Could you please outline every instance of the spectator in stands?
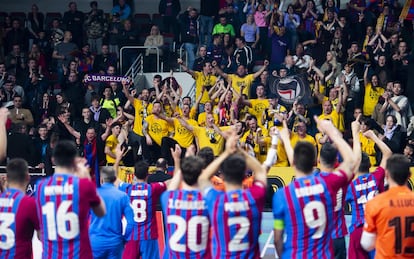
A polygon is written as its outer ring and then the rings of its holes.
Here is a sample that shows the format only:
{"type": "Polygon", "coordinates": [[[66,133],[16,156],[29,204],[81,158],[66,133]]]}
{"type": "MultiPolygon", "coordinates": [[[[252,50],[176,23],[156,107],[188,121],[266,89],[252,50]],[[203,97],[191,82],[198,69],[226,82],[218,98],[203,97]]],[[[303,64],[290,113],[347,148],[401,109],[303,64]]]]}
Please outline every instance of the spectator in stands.
{"type": "Polygon", "coordinates": [[[114,163],[116,158],[115,151],[117,147],[120,143],[119,144],[118,138],[121,132],[121,124],[119,123],[112,123],[111,127],[110,125],[111,130],[111,134],[106,138],[105,143],[105,147],[104,151],[106,155],[106,165],[109,166],[113,166],[114,163]]]}
{"type": "Polygon", "coordinates": [[[105,86],[103,90],[103,98],[101,98],[100,103],[100,105],[108,111],[113,119],[116,117],[117,109],[117,108],[120,104],[120,100],[118,98],[114,98],[112,87],[109,84],[105,86]]]}
{"type": "Polygon", "coordinates": [[[336,78],[334,86],[338,88],[341,84],[345,84],[347,88],[348,96],[345,106],[345,121],[347,128],[353,119],[353,115],[354,109],[358,107],[362,107],[363,103],[362,93],[357,75],[353,72],[353,64],[348,63],[344,65],[344,69],[341,73],[341,75],[336,78]]]}
{"type": "Polygon", "coordinates": [[[343,30],[339,27],[337,27],[333,35],[333,38],[331,42],[330,47],[329,49],[336,54],[335,56],[340,63],[344,63],[346,61],[347,57],[347,48],[349,44],[348,42],[349,42],[344,34],[343,30]]]}
{"type": "Polygon", "coordinates": [[[103,44],[101,48],[100,54],[96,55],[93,61],[93,72],[98,73],[104,75],[106,72],[109,66],[116,66],[117,64],[117,58],[115,53],[110,53],[109,50],[109,45],[107,44],[103,44]]]}
{"type": "Polygon", "coordinates": [[[332,87],[337,77],[340,76],[342,69],[342,64],[337,61],[335,52],[331,51],[327,51],[325,55],[325,61],[322,65],[320,69],[321,72],[324,76],[325,83],[327,87],[332,87]]]}
{"type": "Polygon", "coordinates": [[[6,80],[7,80],[6,64],[4,62],[0,62],[0,91],[5,81],[6,80]]]}
{"type": "Polygon", "coordinates": [[[14,106],[15,107],[10,110],[10,118],[13,124],[19,123],[28,126],[32,126],[34,125],[34,121],[33,116],[30,110],[23,108],[23,100],[21,96],[15,95],[13,98],[13,102],[14,106]]]}
{"type": "Polygon", "coordinates": [[[108,37],[109,50],[111,53],[115,53],[118,58],[119,56],[118,37],[119,34],[122,29],[123,26],[120,20],[119,14],[117,13],[113,13],[111,18],[111,22],[110,22],[108,27],[109,39],[108,37]]]}
{"type": "MultiPolygon", "coordinates": [[[[385,125],[382,126],[383,132],[379,136],[380,139],[390,148],[393,153],[402,153],[405,142],[405,139],[404,132],[401,131],[401,126],[397,124],[397,118],[393,115],[388,115],[387,117],[386,115],[385,125]]],[[[381,161],[378,158],[377,159],[377,161],[381,161]]]]}
{"type": "Polygon", "coordinates": [[[55,95],[56,103],[55,110],[53,114],[56,117],[64,111],[68,111],[69,112],[73,109],[73,105],[67,101],[66,96],[61,92],[60,92],[55,95]]]}
{"type": "Polygon", "coordinates": [[[225,34],[229,33],[231,37],[235,37],[236,35],[235,30],[232,24],[227,23],[227,19],[226,16],[222,15],[221,14],[219,20],[220,22],[214,26],[212,34],[214,35],[217,34],[225,34]]]}
{"type": "Polygon", "coordinates": [[[104,127],[107,120],[111,118],[111,116],[108,110],[102,107],[100,103],[100,97],[97,95],[96,95],[92,97],[91,104],[92,104],[89,108],[92,113],[92,119],[104,127]]]}
{"type": "Polygon", "coordinates": [[[253,52],[250,46],[247,45],[245,40],[244,37],[240,36],[241,37],[236,37],[235,41],[236,47],[234,54],[237,66],[242,65],[247,68],[250,72],[252,70],[253,62],[253,52]]]}
{"type": "Polygon", "coordinates": [[[90,45],[89,43],[84,43],[82,46],[81,50],[78,54],[77,52],[78,64],[78,69],[80,76],[87,74],[92,71],[94,60],[95,57],[91,50],[90,45]]]}
{"type": "Polygon", "coordinates": [[[310,66],[311,57],[309,55],[305,54],[305,52],[303,44],[300,43],[296,45],[296,51],[294,56],[293,57],[293,61],[296,67],[301,71],[306,71],[310,66]]]}
{"type": "Polygon", "coordinates": [[[5,38],[4,52],[5,54],[11,52],[13,49],[14,45],[19,45],[21,49],[23,52],[28,51],[28,34],[25,28],[21,26],[21,21],[16,18],[12,20],[12,28],[6,33],[5,38]]]}
{"type": "Polygon", "coordinates": [[[177,17],[181,11],[181,7],[180,0],[160,0],[158,7],[159,14],[161,14],[162,18],[163,25],[162,29],[163,33],[173,33],[174,35],[174,40],[175,42],[179,42],[179,29],[180,25],[177,21],[177,17]]]}
{"type": "Polygon", "coordinates": [[[58,44],[63,41],[64,37],[64,32],[62,28],[61,27],[61,22],[58,18],[54,18],[51,23],[51,27],[49,29],[46,34],[48,39],[50,39],[51,47],[53,48],[58,44]]]}
{"type": "Polygon", "coordinates": [[[214,21],[217,17],[219,9],[219,1],[201,0],[200,3],[200,20],[199,18],[200,24],[200,44],[203,44],[209,46],[212,42],[212,34],[214,23],[214,21]]]}
{"type": "Polygon", "coordinates": [[[70,72],[67,80],[62,84],[61,88],[66,97],[68,102],[70,102],[73,106],[73,108],[71,112],[72,118],[80,118],[81,113],[81,109],[83,105],[84,97],[86,90],[83,86],[78,76],[75,72],[70,72]]]}
{"type": "Polygon", "coordinates": [[[357,74],[358,78],[362,79],[363,78],[364,70],[364,66],[367,62],[365,57],[359,49],[358,43],[356,42],[352,42],[351,45],[350,49],[348,51],[348,57],[347,61],[350,62],[354,63],[354,72],[357,74]]]}
{"type": "Polygon", "coordinates": [[[182,45],[187,54],[187,59],[188,57],[187,63],[188,67],[192,68],[195,60],[195,52],[199,41],[198,34],[199,36],[199,31],[198,14],[196,8],[192,8],[180,16],[181,39],[182,45]]]}
{"type": "Polygon", "coordinates": [[[0,94],[2,103],[11,102],[15,96],[20,96],[24,101],[24,89],[20,86],[16,85],[12,80],[7,79],[4,84],[1,90],[1,92],[0,94]]]}
{"type": "Polygon", "coordinates": [[[34,146],[35,151],[34,152],[33,164],[37,167],[42,169],[45,167],[45,163],[47,158],[47,156],[46,152],[50,142],[50,139],[48,135],[48,132],[46,124],[40,124],[37,128],[37,134],[34,138],[33,140],[34,146]]]}
{"type": "Polygon", "coordinates": [[[259,85],[263,85],[264,87],[264,96],[268,96],[270,93],[271,92],[269,78],[269,71],[265,70],[260,76],[260,77],[255,80],[252,85],[250,91],[250,98],[253,99],[257,98],[257,94],[256,90],[259,85]]]}
{"type": "Polygon", "coordinates": [[[387,116],[388,115],[394,115],[397,120],[397,124],[401,126],[401,131],[406,132],[409,120],[413,114],[407,97],[402,94],[403,92],[401,82],[397,81],[393,81],[392,95],[385,95],[385,101],[382,107],[381,112],[385,112],[387,116]]]}
{"type": "MultiPolygon", "coordinates": [[[[138,33],[134,27],[133,28],[131,20],[125,20],[124,22],[123,29],[119,32],[118,37],[118,45],[119,49],[120,49],[125,46],[136,46],[138,42],[138,33]]],[[[122,59],[123,61],[121,65],[122,71],[120,72],[125,73],[133,63],[138,55],[136,50],[134,49],[126,49],[123,51],[123,55],[122,59]]]]}
{"type": "Polygon", "coordinates": [[[41,95],[41,98],[37,98],[37,102],[35,107],[37,107],[35,110],[34,108],[35,125],[37,125],[42,122],[50,116],[53,116],[56,109],[56,104],[55,99],[46,92],[41,95]]]}
{"type": "Polygon", "coordinates": [[[30,62],[35,62],[35,66],[34,68],[38,70],[39,74],[43,75],[42,70],[43,72],[47,71],[48,66],[47,66],[45,54],[41,51],[37,43],[34,42],[31,47],[31,49],[28,54],[28,62],[29,74],[33,69],[33,67],[31,67],[30,62]]]}
{"type": "Polygon", "coordinates": [[[285,34],[285,27],[280,27],[276,25],[275,26],[274,15],[272,15],[271,24],[269,28],[269,32],[271,40],[271,53],[270,62],[272,65],[272,69],[277,69],[279,64],[283,63],[283,62],[287,53],[288,43],[287,38],[285,34]]]}
{"type": "Polygon", "coordinates": [[[55,46],[52,56],[52,58],[56,60],[57,63],[56,63],[58,75],[58,82],[62,82],[64,78],[64,70],[63,66],[69,67],[68,66],[70,62],[70,61],[74,59],[72,55],[74,51],[76,51],[78,48],[76,44],[72,42],[72,33],[69,31],[65,31],[64,36],[64,38],[62,42],[55,46]]]}
{"type": "Polygon", "coordinates": [[[84,32],[83,28],[84,24],[84,13],[77,10],[77,6],[76,2],[70,2],[68,6],[69,10],[64,13],[63,20],[63,24],[65,24],[67,30],[71,32],[73,37],[73,41],[77,46],[79,48],[82,46],[83,42],[83,36],[84,32]]]}
{"type": "Polygon", "coordinates": [[[27,56],[25,52],[20,48],[21,43],[17,43],[12,45],[12,51],[6,55],[6,66],[8,71],[11,72],[16,75],[19,84],[23,84],[24,82],[25,75],[24,74],[27,64],[27,56]]]}
{"type": "Polygon", "coordinates": [[[298,41],[298,35],[297,28],[299,27],[300,23],[300,19],[299,15],[294,13],[294,9],[292,4],[291,4],[287,6],[287,11],[285,12],[283,22],[284,20],[284,26],[286,29],[286,35],[288,39],[289,49],[289,50],[293,52],[298,41]]]}
{"type": "Polygon", "coordinates": [[[25,100],[24,107],[28,108],[34,112],[40,108],[38,105],[40,96],[47,92],[48,84],[41,77],[37,71],[32,71],[29,75],[23,87],[23,88],[25,92],[25,100]]]}
{"type": "Polygon", "coordinates": [[[401,41],[398,46],[398,50],[392,55],[393,75],[393,79],[397,79],[405,86],[407,83],[408,75],[409,71],[409,69],[408,71],[409,65],[413,63],[413,55],[409,54],[407,46],[407,42],[403,41],[401,41]]]}
{"type": "Polygon", "coordinates": [[[121,20],[122,21],[124,21],[130,18],[131,16],[131,11],[132,13],[131,7],[127,4],[125,0],[118,0],[118,4],[114,6],[111,12],[113,14],[118,13],[121,20]]]}
{"type": "Polygon", "coordinates": [[[192,68],[193,71],[202,71],[203,67],[205,62],[210,62],[212,61],[210,57],[207,54],[207,47],[204,45],[200,45],[198,52],[198,57],[195,59],[194,64],[192,68]]]}
{"type": "MultiPolygon", "coordinates": [[[[155,170],[152,174],[148,175],[147,181],[148,183],[159,182],[164,182],[172,178],[172,176],[168,174],[167,169],[168,164],[166,159],[162,158],[159,158],[155,164],[156,169],[155,170]]],[[[182,151],[182,155],[186,153],[182,151]]]]}
{"type": "Polygon", "coordinates": [[[151,164],[155,164],[156,160],[160,157],[161,152],[161,148],[162,138],[168,136],[169,127],[167,122],[159,115],[163,112],[161,103],[158,101],[153,102],[152,114],[145,118],[145,122],[143,130],[142,130],[145,137],[141,144],[142,146],[143,158],[151,164]]]}
{"type": "Polygon", "coordinates": [[[44,13],[39,12],[39,7],[35,4],[33,4],[31,8],[31,12],[28,13],[28,15],[27,28],[30,34],[29,37],[30,39],[29,48],[34,39],[38,39],[40,37],[39,34],[44,28],[44,24],[45,18],[43,14],[44,13]]]}
{"type": "Polygon", "coordinates": [[[221,66],[221,62],[224,55],[224,48],[222,42],[223,42],[222,37],[220,34],[215,34],[217,35],[213,35],[213,42],[207,48],[207,55],[211,60],[211,61],[215,60],[219,66],[220,64],[221,66]]]}
{"type": "Polygon", "coordinates": [[[108,25],[104,15],[103,10],[98,9],[98,5],[97,1],[91,1],[90,4],[91,10],[86,16],[85,22],[86,32],[87,39],[90,46],[91,52],[94,53],[101,54],[101,50],[104,38],[106,38],[106,34],[108,29],[108,25]]]}
{"type": "Polygon", "coordinates": [[[146,37],[144,44],[145,47],[155,47],[158,49],[146,49],[145,55],[146,57],[147,65],[145,66],[145,70],[149,72],[152,72],[157,71],[158,66],[157,61],[157,54],[158,52],[161,59],[163,55],[164,38],[162,34],[161,36],[160,30],[157,25],[153,25],[151,28],[150,34],[146,37]]]}
{"type": "Polygon", "coordinates": [[[307,40],[314,39],[315,37],[315,22],[318,18],[317,11],[315,7],[315,2],[312,0],[307,0],[306,3],[306,7],[305,5],[302,9],[302,17],[301,22],[302,32],[302,36],[303,40],[307,40]]]}

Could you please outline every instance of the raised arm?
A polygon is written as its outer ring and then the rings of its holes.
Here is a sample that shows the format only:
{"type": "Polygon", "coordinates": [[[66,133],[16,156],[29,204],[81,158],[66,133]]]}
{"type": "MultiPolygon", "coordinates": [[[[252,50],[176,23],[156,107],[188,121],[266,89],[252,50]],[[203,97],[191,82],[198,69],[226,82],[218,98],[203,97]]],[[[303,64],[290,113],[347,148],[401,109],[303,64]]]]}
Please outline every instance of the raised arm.
{"type": "Polygon", "coordinates": [[[222,77],[227,80],[228,78],[228,74],[224,73],[218,65],[216,61],[214,60],[212,63],[213,68],[216,70],[217,74],[218,74],[222,77]]]}
{"type": "Polygon", "coordinates": [[[267,68],[269,64],[269,61],[268,60],[264,60],[264,64],[261,68],[261,69],[254,73],[253,76],[255,79],[261,75],[267,68]]]}
{"type": "Polygon", "coordinates": [[[134,103],[134,98],[129,92],[128,88],[128,84],[126,80],[122,80],[122,84],[123,88],[122,89],[125,96],[132,106],[134,103]]]}
{"type": "Polygon", "coordinates": [[[171,180],[166,181],[168,191],[169,190],[175,190],[179,188],[182,178],[181,170],[180,168],[180,164],[181,158],[180,160],[182,150],[178,144],[176,144],[174,149],[172,148],[170,149],[174,162],[174,174],[171,180]]]}
{"type": "Polygon", "coordinates": [[[355,164],[355,158],[352,150],[348,143],[343,139],[342,135],[337,128],[333,125],[331,121],[325,120],[320,120],[315,116],[314,118],[317,124],[319,131],[325,133],[331,139],[338,149],[339,152],[343,159],[343,161],[337,169],[343,170],[346,174],[349,181],[353,176],[353,171],[355,164]]]}
{"type": "Polygon", "coordinates": [[[287,125],[286,120],[283,120],[283,127],[280,131],[280,137],[284,145],[284,146],[287,156],[289,163],[291,166],[293,165],[293,161],[294,153],[293,149],[291,145],[290,138],[290,133],[287,125]]]}
{"type": "Polygon", "coordinates": [[[194,77],[194,71],[190,69],[185,65],[184,64],[183,60],[180,57],[178,60],[177,58],[177,62],[182,68],[182,69],[193,77],[194,77]]]}
{"type": "Polygon", "coordinates": [[[361,150],[361,145],[360,138],[359,134],[361,125],[360,123],[361,113],[357,118],[356,120],[351,123],[351,127],[353,140],[353,151],[355,159],[355,165],[353,169],[354,172],[357,172],[361,162],[362,157],[361,150]]]}
{"type": "Polygon", "coordinates": [[[65,115],[63,114],[59,115],[58,116],[59,121],[63,124],[70,134],[76,139],[80,139],[81,135],[80,132],[77,131],[69,124],[67,119],[65,115]]]}
{"type": "Polygon", "coordinates": [[[388,158],[391,157],[392,153],[391,149],[371,130],[369,130],[364,133],[364,136],[374,141],[382,153],[382,158],[380,163],[380,167],[385,168],[388,158]]]}

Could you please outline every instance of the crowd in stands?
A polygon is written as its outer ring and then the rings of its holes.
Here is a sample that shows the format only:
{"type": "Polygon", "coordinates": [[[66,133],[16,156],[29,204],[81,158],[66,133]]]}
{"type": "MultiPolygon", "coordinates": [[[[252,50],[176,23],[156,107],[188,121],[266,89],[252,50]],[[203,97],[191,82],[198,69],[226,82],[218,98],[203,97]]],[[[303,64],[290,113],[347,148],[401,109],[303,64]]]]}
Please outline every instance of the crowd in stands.
{"type": "MultiPolygon", "coordinates": [[[[76,142],[80,153],[87,158],[91,168],[98,170],[100,165],[113,164],[115,159],[114,150],[118,143],[130,147],[123,164],[130,165],[141,159],[153,164],[161,157],[174,165],[169,149],[177,143],[184,149],[195,143],[199,147],[211,147],[216,157],[222,152],[224,145],[224,132],[230,127],[237,127],[242,146],[253,156],[263,162],[270,144],[269,129],[273,126],[280,126],[285,119],[291,130],[291,143],[302,140],[309,141],[317,148],[331,140],[316,130],[312,116],[330,120],[342,132],[345,139],[351,143],[350,124],[359,114],[363,114],[361,136],[362,150],[369,154],[373,166],[381,160],[381,153],[374,143],[363,136],[365,130],[374,129],[380,138],[396,153],[403,153],[413,161],[414,139],[411,107],[414,103],[414,93],[412,85],[413,57],[413,22],[400,17],[402,6],[398,1],[350,1],[343,10],[336,1],[297,0],[286,6],[278,1],[234,1],[201,1],[201,8],[188,7],[182,12],[179,0],[163,0],[159,2],[159,10],[163,23],[140,27],[134,20],[133,10],[122,0],[111,10],[100,10],[96,1],[92,1],[88,12],[77,11],[76,2],[70,2],[62,18],[47,19],[35,3],[26,19],[6,16],[2,25],[0,76],[0,104],[10,109],[7,158],[23,157],[32,167],[51,168],[51,153],[57,140],[71,140],[76,142]],[[196,97],[184,96],[182,88],[172,74],[166,78],[156,75],[151,88],[138,91],[141,87],[130,82],[84,82],[85,76],[91,74],[120,75],[120,65],[130,65],[137,52],[129,49],[124,64],[119,64],[119,47],[141,45],[158,47],[163,55],[165,33],[173,33],[175,43],[186,51],[186,59],[172,59],[172,66],[180,67],[195,79],[196,97]],[[278,94],[276,81],[295,75],[305,76],[312,101],[305,103],[299,98],[291,103],[284,103],[278,94]]],[[[279,143],[277,166],[289,166],[283,146],[279,143]]],[[[154,49],[147,49],[145,67],[155,67],[154,49]]]]}

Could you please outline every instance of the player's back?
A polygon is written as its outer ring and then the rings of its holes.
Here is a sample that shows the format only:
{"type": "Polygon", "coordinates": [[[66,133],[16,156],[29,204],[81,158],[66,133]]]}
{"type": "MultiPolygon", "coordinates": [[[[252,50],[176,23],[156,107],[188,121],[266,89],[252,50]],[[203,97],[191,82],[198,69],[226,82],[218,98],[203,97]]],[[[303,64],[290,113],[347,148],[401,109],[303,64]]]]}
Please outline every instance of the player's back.
{"type": "Polygon", "coordinates": [[[32,257],[32,241],[34,229],[39,227],[37,218],[33,212],[36,209],[34,199],[25,195],[22,191],[11,188],[0,194],[0,258],[10,258],[23,259],[32,257]]]}
{"type": "Polygon", "coordinates": [[[41,232],[41,240],[43,244],[43,258],[91,258],[92,254],[89,240],[88,231],[89,226],[88,221],[89,210],[93,206],[99,205],[100,199],[97,195],[95,186],[89,179],[82,179],[70,174],[56,174],[46,179],[42,180],[37,184],[36,193],[36,197],[37,213],[39,220],[41,232]]]}
{"type": "Polygon", "coordinates": [[[158,182],[149,184],[143,182],[132,184],[123,183],[119,185],[119,189],[126,192],[128,194],[132,208],[134,212],[134,226],[130,236],[129,235],[128,240],[143,240],[158,239],[158,232],[156,219],[155,215],[157,203],[161,194],[166,188],[166,184],[162,182],[158,182]]]}
{"type": "Polygon", "coordinates": [[[259,182],[254,182],[252,187],[246,190],[238,190],[223,192],[209,189],[205,197],[207,202],[213,231],[212,248],[213,258],[259,258],[259,252],[258,237],[260,233],[261,218],[265,200],[265,188],[263,184],[259,182]]]}
{"type": "Polygon", "coordinates": [[[397,187],[393,187],[373,199],[366,204],[366,222],[364,226],[364,231],[371,233],[376,233],[376,258],[414,258],[414,232],[413,228],[414,220],[414,194],[407,186],[399,186],[397,187]]]}
{"type": "Polygon", "coordinates": [[[326,178],[335,177],[334,172],[330,174],[315,176],[312,175],[295,179],[291,184],[275,193],[273,201],[273,208],[275,219],[283,219],[286,238],[284,244],[282,258],[333,258],[333,246],[331,234],[334,229],[334,209],[336,196],[339,186],[331,186],[327,183],[326,178]]]}
{"type": "Polygon", "coordinates": [[[178,190],[176,191],[168,191],[162,194],[161,201],[164,217],[166,232],[166,249],[163,258],[200,258],[207,259],[211,258],[210,243],[210,222],[206,203],[202,196],[201,192],[197,190],[178,190]]]}

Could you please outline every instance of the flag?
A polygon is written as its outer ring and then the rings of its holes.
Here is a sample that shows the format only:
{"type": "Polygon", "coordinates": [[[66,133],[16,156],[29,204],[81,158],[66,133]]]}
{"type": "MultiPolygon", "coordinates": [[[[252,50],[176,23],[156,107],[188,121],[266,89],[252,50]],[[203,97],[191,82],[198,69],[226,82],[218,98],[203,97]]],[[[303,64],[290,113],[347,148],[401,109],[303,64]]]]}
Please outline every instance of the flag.
{"type": "Polygon", "coordinates": [[[399,19],[400,21],[403,20],[413,20],[414,18],[414,1],[412,0],[406,0],[405,4],[401,12],[399,19]]]}
{"type": "Polygon", "coordinates": [[[307,79],[306,73],[300,74],[282,78],[278,77],[274,79],[273,83],[271,85],[271,92],[279,97],[281,103],[287,105],[291,105],[297,100],[304,104],[311,104],[312,100],[311,93],[308,80],[307,79]]]}

